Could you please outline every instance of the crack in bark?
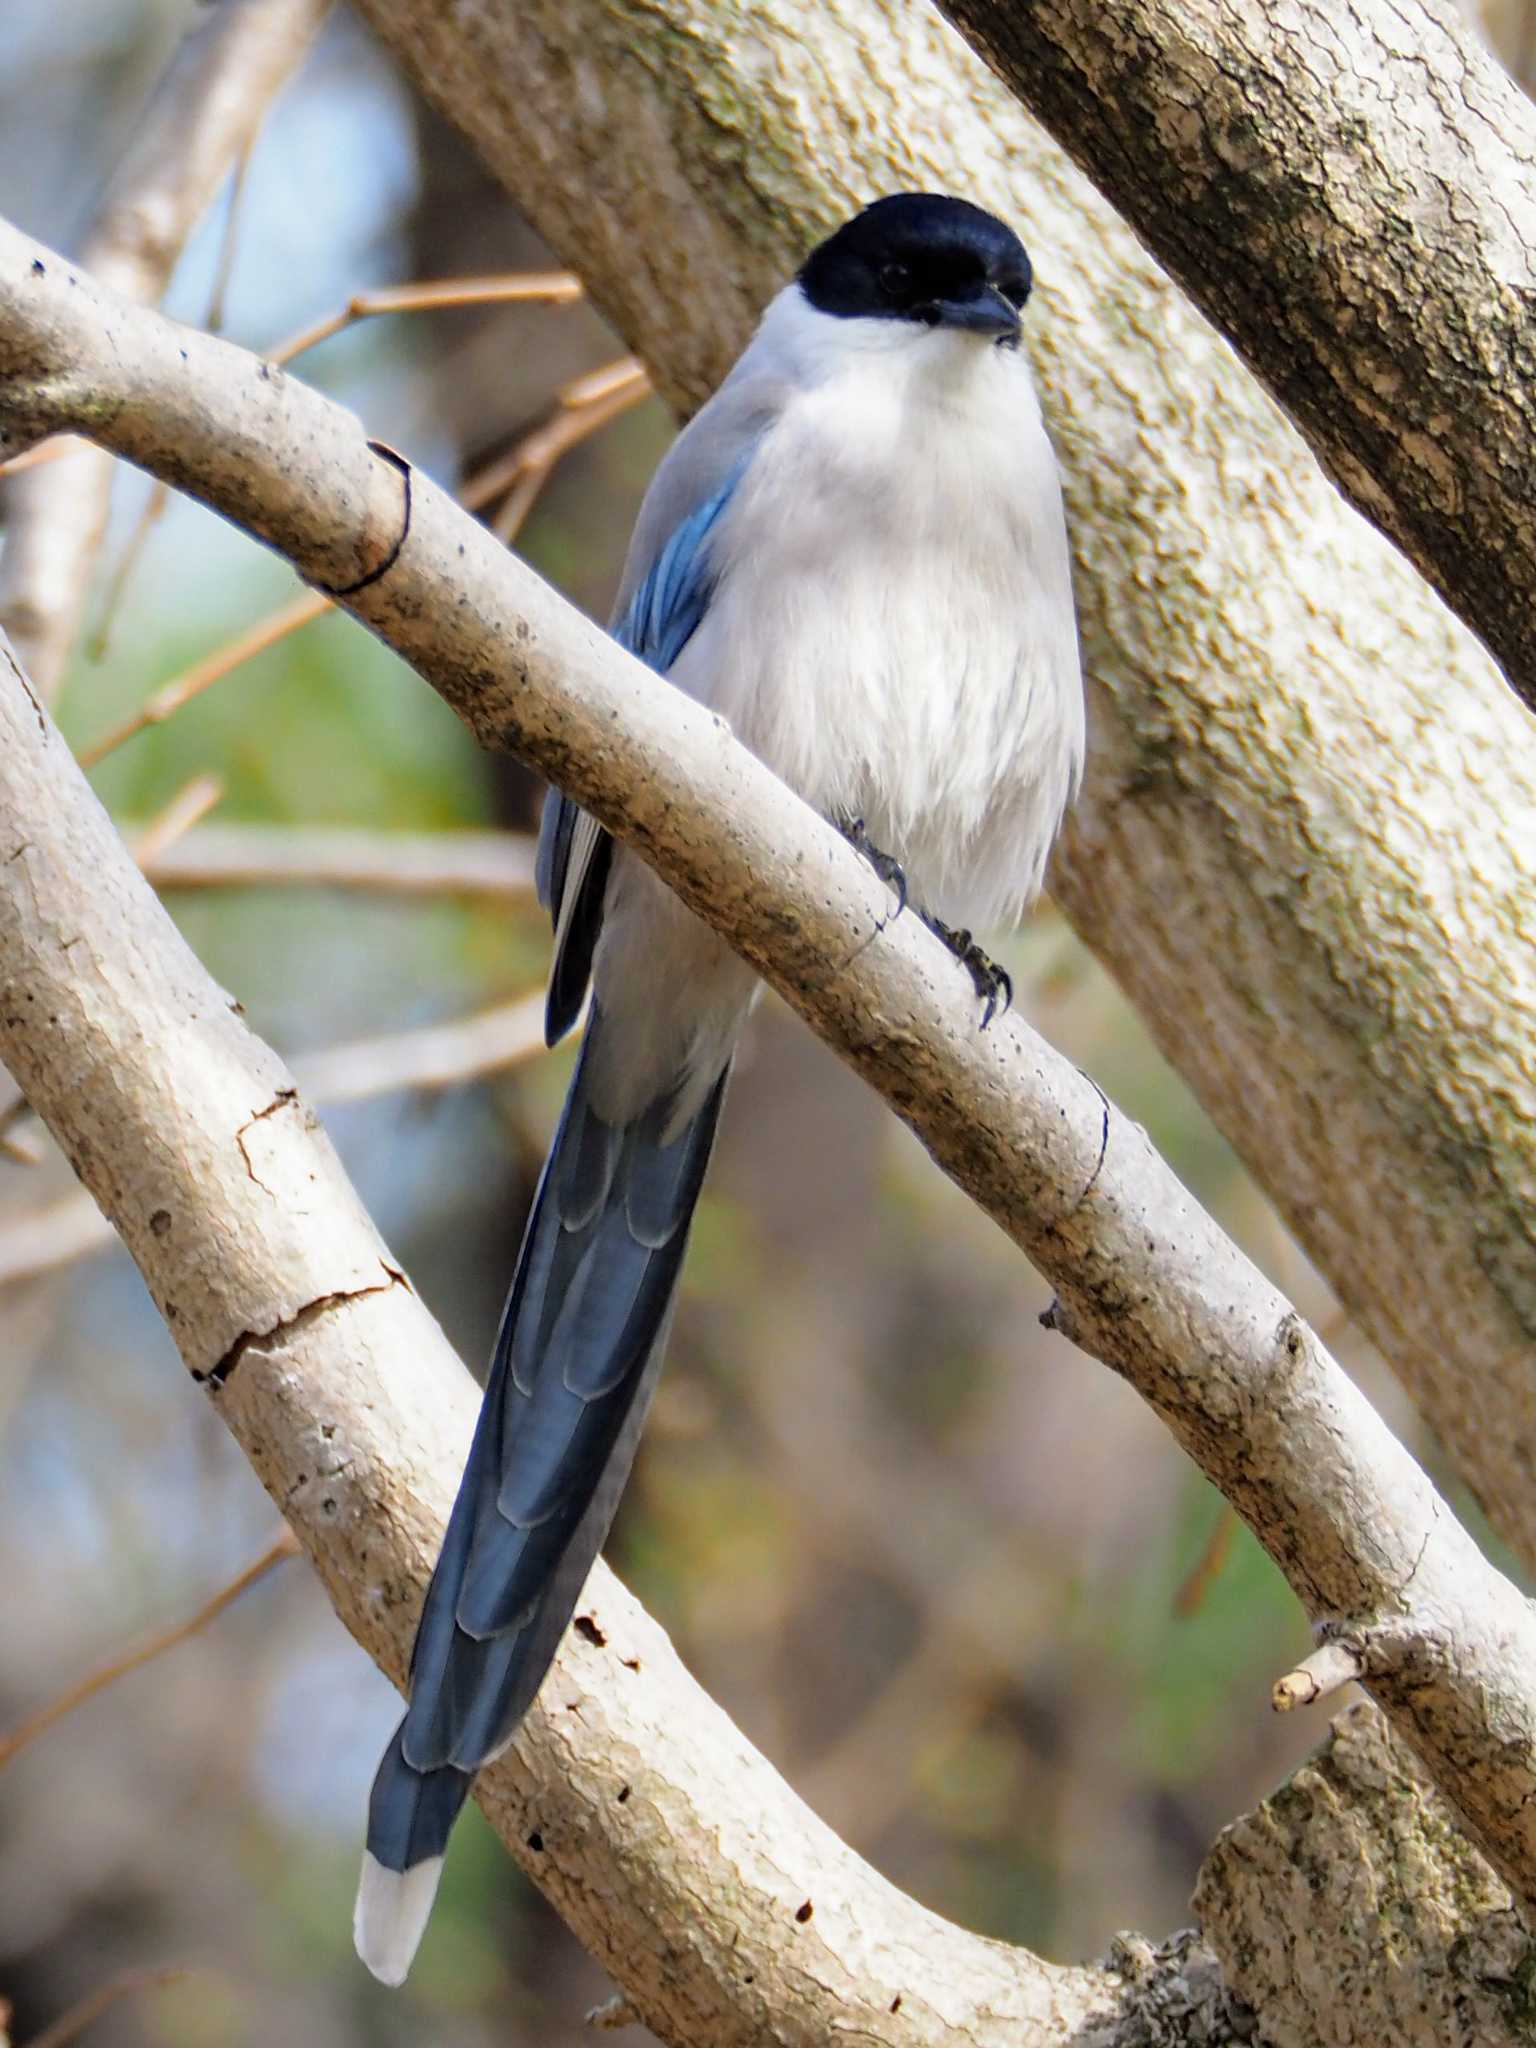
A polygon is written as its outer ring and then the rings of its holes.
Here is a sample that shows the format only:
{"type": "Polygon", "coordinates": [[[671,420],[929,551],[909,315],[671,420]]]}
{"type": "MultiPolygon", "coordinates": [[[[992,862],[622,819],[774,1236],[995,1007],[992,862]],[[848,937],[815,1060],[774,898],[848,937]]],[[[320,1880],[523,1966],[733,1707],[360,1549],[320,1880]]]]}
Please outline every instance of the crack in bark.
{"type": "Polygon", "coordinates": [[[398,1269],[385,1265],[386,1279],[368,1286],[336,1290],[316,1298],[265,1330],[242,1332],[213,1367],[206,1370],[192,1369],[192,1376],[199,1385],[223,1387],[227,1383],[248,1350],[277,1345],[300,1333],[324,1316],[343,1305],[366,1297],[390,1292],[398,1285],[409,1287],[409,1281],[398,1269]]]}
{"type": "Polygon", "coordinates": [[[44,708],[28,676],[17,661],[4,631],[0,628],[0,652],[4,653],[7,665],[29,701],[36,716],[41,730],[47,736],[49,729],[49,721],[44,708]]]}
{"type": "Polygon", "coordinates": [[[245,1133],[256,1124],[266,1120],[298,1100],[298,1089],[290,1085],[280,1089],[270,1103],[250,1117],[236,1130],[235,1139],[250,1180],[275,1199],[275,1193],[257,1172],[245,1143],[245,1133]]]}

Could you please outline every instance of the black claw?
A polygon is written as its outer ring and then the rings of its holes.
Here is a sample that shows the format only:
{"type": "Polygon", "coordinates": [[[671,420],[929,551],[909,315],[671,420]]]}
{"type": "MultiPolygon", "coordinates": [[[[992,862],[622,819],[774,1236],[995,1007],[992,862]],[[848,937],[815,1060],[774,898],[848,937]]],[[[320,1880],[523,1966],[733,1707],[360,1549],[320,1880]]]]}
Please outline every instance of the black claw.
{"type": "Polygon", "coordinates": [[[970,973],[976,993],[984,1005],[980,1028],[984,1031],[998,1013],[1011,1007],[1014,993],[1011,977],[1005,969],[992,960],[977,943],[968,929],[954,930],[935,918],[923,914],[923,920],[970,973]]]}
{"type": "Polygon", "coordinates": [[[898,917],[907,906],[908,892],[905,870],[895,858],[875,847],[869,839],[863,818],[839,821],[838,829],[853,847],[867,862],[880,880],[894,891],[897,901],[893,917],[898,917]]]}

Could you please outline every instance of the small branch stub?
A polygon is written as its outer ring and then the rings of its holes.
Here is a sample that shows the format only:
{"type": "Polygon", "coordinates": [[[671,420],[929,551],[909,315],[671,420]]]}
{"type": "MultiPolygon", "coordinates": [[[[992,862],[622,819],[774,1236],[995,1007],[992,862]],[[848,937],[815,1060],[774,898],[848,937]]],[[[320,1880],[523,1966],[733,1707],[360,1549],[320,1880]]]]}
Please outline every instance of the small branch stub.
{"type": "Polygon", "coordinates": [[[596,2030],[616,2031],[640,2024],[640,2015],[624,1995],[617,1991],[585,2014],[585,2025],[596,2030]]]}
{"type": "Polygon", "coordinates": [[[1298,1708],[1309,1707],[1364,1674],[1365,1662],[1361,1648],[1340,1638],[1323,1644],[1296,1667],[1276,1681],[1272,1691],[1272,1705],[1275,1712],[1286,1713],[1298,1708]]]}

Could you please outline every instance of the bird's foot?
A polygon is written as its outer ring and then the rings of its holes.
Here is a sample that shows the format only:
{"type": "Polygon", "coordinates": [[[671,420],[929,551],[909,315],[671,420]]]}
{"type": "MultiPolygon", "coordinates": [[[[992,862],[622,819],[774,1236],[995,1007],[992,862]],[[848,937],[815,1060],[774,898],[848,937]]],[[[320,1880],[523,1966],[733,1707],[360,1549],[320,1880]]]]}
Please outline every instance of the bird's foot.
{"type": "Polygon", "coordinates": [[[893,890],[897,900],[894,916],[899,916],[906,907],[908,898],[905,870],[895,857],[875,847],[869,839],[863,818],[838,820],[838,829],[851,845],[866,861],[880,880],[893,890]]]}
{"type": "Polygon", "coordinates": [[[1000,1010],[1006,1011],[1013,1002],[1013,986],[1010,975],[977,944],[971,932],[966,929],[954,930],[935,917],[920,912],[924,922],[969,971],[977,994],[985,1005],[980,1028],[984,1031],[1000,1010]]]}

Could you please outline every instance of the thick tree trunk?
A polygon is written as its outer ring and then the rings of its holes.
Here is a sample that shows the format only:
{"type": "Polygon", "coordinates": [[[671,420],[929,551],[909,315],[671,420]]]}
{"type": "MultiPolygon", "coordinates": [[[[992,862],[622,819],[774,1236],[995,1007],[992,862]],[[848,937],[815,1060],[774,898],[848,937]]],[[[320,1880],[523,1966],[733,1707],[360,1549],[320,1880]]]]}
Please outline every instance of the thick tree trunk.
{"type": "Polygon", "coordinates": [[[1255,1811],[1224,1829],[1203,1864],[1193,1900],[1205,1940],[1219,1962],[1227,1991],[1259,2015],[1258,2041],[1282,2048],[1498,2048],[1530,2041],[1536,1946],[1490,1867],[1455,1831],[1444,1803],[1378,1713],[1362,1702],[1338,1717],[1323,1748],[1255,1811]]]}
{"type": "Polygon", "coordinates": [[[1397,543],[1503,662],[1512,686],[1536,710],[1536,669],[1527,598],[1536,581],[1536,384],[1532,383],[1536,272],[1529,231],[1536,212],[1536,110],[1448,0],[1126,0],[941,0],[945,9],[1053,132],[1285,405],[1340,488],[1397,543]]]}
{"type": "Polygon", "coordinates": [[[469,135],[683,408],[702,399],[812,238],[857,202],[899,186],[948,186],[1015,219],[1036,256],[1040,287],[1025,324],[1066,471],[1095,718],[1088,784],[1052,876],[1053,888],[1348,1306],[1390,1358],[1505,1538],[1536,1566],[1536,1243],[1536,956],[1529,942],[1536,734],[1485,655],[1381,537],[1342,504],[1279,411],[947,24],[906,0],[835,0],[816,11],[814,36],[791,0],[360,0],[424,89],[469,135]]]}

